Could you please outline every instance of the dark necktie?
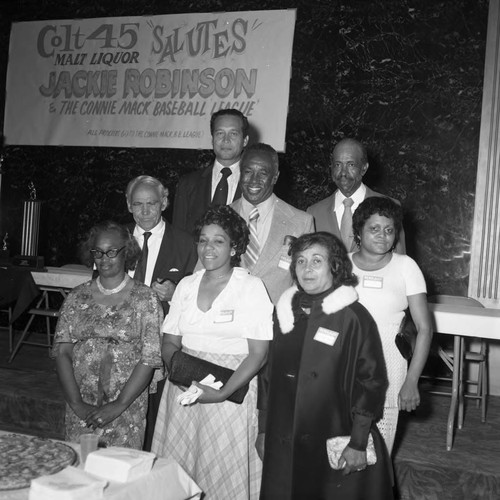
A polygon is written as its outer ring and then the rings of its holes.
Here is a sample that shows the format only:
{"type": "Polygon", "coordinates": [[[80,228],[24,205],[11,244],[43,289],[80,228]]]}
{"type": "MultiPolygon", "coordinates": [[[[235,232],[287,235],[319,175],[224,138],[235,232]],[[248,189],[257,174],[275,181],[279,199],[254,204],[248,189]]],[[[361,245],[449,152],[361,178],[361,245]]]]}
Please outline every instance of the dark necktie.
{"type": "Polygon", "coordinates": [[[138,262],[136,268],[134,275],[134,279],[144,284],[146,274],[146,270],[148,257],[148,240],[152,233],[148,231],[149,232],[144,232],[143,237],[144,235],[144,241],[141,254],[138,262]]]}
{"type": "Polygon", "coordinates": [[[226,205],[228,200],[227,201],[228,193],[228,178],[232,173],[231,169],[225,166],[221,171],[222,176],[216,188],[212,201],[212,205],[226,205]]]}
{"type": "Polygon", "coordinates": [[[344,208],[344,212],[341,221],[341,226],[340,228],[342,241],[343,241],[348,252],[350,251],[352,244],[353,239],[352,230],[352,206],[354,202],[351,198],[347,198],[343,200],[344,208]]]}

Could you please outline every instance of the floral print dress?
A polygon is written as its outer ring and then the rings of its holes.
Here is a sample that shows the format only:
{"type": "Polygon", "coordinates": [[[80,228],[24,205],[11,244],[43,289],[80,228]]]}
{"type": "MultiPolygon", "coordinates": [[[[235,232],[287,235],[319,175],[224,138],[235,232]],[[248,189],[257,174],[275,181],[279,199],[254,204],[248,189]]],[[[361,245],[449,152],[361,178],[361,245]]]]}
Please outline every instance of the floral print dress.
{"type": "MultiPolygon", "coordinates": [[[[75,288],[67,297],[62,307],[56,330],[54,342],[53,357],[59,356],[59,344],[70,342],[74,344],[73,357],[73,368],[76,381],[83,399],[88,404],[100,406],[109,402],[116,400],[137,364],[141,363],[152,368],[162,368],[160,333],[163,316],[162,308],[155,292],[145,285],[135,282],[127,297],[119,306],[105,306],[95,302],[91,290],[91,280],[75,288]]],[[[108,446],[124,446],[141,450],[144,436],[148,394],[147,388],[136,399],[118,418],[98,431],[102,433],[101,440],[108,446]]],[[[78,441],[81,434],[91,432],[67,404],[65,420],[66,439],[70,441],[78,441]]],[[[151,392],[155,392],[156,382],[162,375],[158,369],[150,387],[151,392]]]]}

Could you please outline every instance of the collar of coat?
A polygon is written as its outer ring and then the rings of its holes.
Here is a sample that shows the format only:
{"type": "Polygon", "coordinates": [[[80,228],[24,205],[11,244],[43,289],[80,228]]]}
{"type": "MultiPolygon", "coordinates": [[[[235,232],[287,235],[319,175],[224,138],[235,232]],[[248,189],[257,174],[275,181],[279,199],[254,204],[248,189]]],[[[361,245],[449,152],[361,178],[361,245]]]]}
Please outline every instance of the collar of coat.
{"type": "MultiPolygon", "coordinates": [[[[322,300],[322,309],[325,314],[332,314],[339,311],[358,300],[358,295],[354,287],[348,286],[340,286],[322,300]]],[[[280,298],[276,307],[278,321],[283,334],[288,333],[293,330],[294,322],[294,317],[292,307],[292,300],[294,296],[298,291],[297,286],[293,286],[285,291],[280,298]]]]}

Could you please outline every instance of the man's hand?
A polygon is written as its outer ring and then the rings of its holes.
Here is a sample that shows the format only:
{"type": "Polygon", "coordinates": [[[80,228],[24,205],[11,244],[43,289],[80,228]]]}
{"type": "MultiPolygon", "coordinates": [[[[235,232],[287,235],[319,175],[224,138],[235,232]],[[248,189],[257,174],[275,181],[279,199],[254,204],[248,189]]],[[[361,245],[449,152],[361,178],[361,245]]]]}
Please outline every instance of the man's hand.
{"type": "Polygon", "coordinates": [[[158,280],[152,283],[151,287],[157,294],[161,302],[170,301],[175,290],[176,286],[172,281],[166,280],[162,283],[158,280]]]}

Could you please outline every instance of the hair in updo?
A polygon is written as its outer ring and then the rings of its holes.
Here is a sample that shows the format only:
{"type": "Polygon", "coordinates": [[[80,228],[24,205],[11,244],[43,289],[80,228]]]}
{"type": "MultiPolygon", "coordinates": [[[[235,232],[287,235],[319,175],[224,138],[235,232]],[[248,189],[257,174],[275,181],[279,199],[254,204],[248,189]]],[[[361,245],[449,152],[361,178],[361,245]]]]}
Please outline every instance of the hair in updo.
{"type": "Polygon", "coordinates": [[[229,238],[231,248],[235,251],[235,255],[231,256],[230,263],[232,267],[240,265],[240,256],[245,253],[249,240],[249,229],[244,219],[231,208],[226,205],[218,205],[209,208],[205,214],[196,222],[194,233],[195,241],[199,240],[200,234],[203,227],[209,225],[214,224],[219,226],[225,231],[229,238]]]}

